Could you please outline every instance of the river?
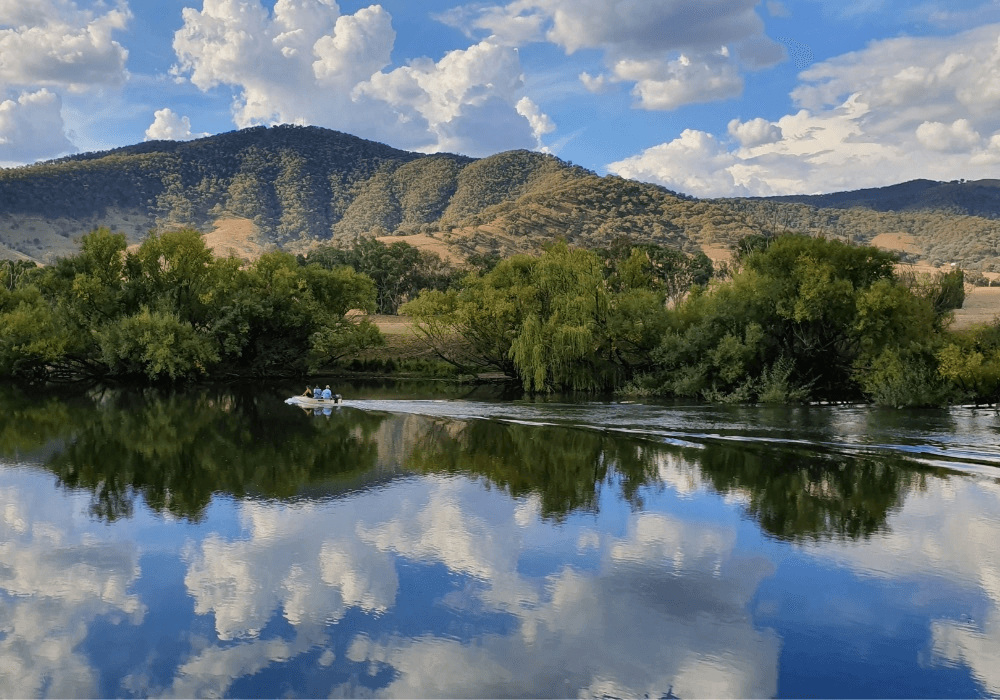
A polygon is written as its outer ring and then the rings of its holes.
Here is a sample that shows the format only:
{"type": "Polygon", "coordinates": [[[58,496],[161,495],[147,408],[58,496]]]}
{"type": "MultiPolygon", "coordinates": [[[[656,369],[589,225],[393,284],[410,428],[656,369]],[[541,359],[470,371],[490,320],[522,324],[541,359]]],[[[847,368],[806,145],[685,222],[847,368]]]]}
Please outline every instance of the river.
{"type": "Polygon", "coordinates": [[[103,390],[40,396],[0,389],[0,697],[802,697],[971,697],[1000,695],[1000,416],[989,410],[899,411],[847,406],[741,407],[572,400],[512,400],[490,390],[381,385],[344,388],[345,405],[328,411],[303,411],[282,401],[301,387],[270,385],[259,389],[211,387],[183,391],[103,390]]]}

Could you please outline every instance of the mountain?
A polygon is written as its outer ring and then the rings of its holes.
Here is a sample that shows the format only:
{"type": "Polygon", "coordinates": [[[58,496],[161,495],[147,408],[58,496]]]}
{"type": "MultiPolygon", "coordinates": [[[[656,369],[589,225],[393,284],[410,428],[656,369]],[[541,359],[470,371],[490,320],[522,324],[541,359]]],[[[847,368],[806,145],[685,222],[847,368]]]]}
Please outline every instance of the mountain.
{"type": "Polygon", "coordinates": [[[535,252],[559,237],[574,245],[600,248],[619,235],[693,251],[705,246],[727,247],[745,234],[794,230],[894,247],[910,258],[1000,270],[1000,181],[942,183],[918,180],[885,188],[821,195],[770,198],[696,199],[653,185],[597,174],[538,152],[510,151],[478,160],[455,154],[415,154],[321,127],[284,126],[252,128],[186,142],[156,141],[0,171],[0,258],[26,258],[45,263],[76,251],[79,236],[101,225],[125,233],[134,244],[153,231],[188,226],[212,235],[235,223],[253,240],[247,245],[256,250],[275,246],[298,253],[323,242],[348,243],[361,235],[410,236],[458,259],[474,253],[535,252]]]}
{"type": "Polygon", "coordinates": [[[559,236],[578,245],[604,245],[619,234],[695,250],[701,238],[729,239],[754,229],[723,206],[687,198],[657,186],[598,175],[545,154],[516,150],[477,160],[454,154],[416,154],[319,127],[282,126],[253,128],[186,142],[157,141],[0,171],[0,255],[47,261],[74,251],[76,238],[101,224],[125,233],[132,243],[141,240],[150,230],[190,226],[208,233],[219,222],[241,218],[256,223],[258,243],[299,251],[319,241],[348,242],[361,235],[433,235],[459,256],[474,252],[535,251],[559,236]]]}
{"type": "Polygon", "coordinates": [[[891,186],[817,195],[800,195],[719,200],[743,216],[750,225],[771,231],[792,230],[880,245],[900,252],[904,260],[926,262],[936,266],[954,262],[968,269],[1000,272],[1000,180],[938,182],[927,180],[914,180],[891,186]]]}
{"type": "Polygon", "coordinates": [[[919,179],[890,186],[816,195],[794,195],[763,198],[773,202],[798,203],[820,208],[833,208],[837,209],[864,208],[882,212],[923,211],[948,211],[956,214],[995,219],[1000,217],[1000,180],[992,179],[973,181],[958,180],[949,182],[941,182],[919,179]]]}

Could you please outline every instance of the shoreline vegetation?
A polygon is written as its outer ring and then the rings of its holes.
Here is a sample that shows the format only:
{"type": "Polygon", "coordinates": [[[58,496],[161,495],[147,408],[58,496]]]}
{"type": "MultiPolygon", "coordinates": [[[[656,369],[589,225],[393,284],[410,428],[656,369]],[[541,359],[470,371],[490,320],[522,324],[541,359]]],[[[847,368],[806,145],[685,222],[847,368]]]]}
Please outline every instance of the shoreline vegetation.
{"type": "Polygon", "coordinates": [[[413,376],[464,381],[509,379],[530,394],[570,391],[743,403],[863,402],[897,407],[997,403],[1000,398],[1000,320],[953,331],[952,314],[965,300],[965,275],[961,269],[921,276],[898,268],[898,255],[871,247],[797,234],[747,236],[737,243],[731,263],[716,266],[704,255],[619,237],[603,249],[587,250],[556,243],[539,255],[475,254],[460,266],[408,245],[361,237],[350,247],[321,246],[297,257],[275,250],[252,262],[214,256],[194,229],[152,234],[141,245],[128,247],[125,235],[98,228],[81,239],[81,251],[42,269],[29,262],[0,261],[0,377],[28,384],[82,380],[166,384],[251,378],[326,375],[413,376]]]}

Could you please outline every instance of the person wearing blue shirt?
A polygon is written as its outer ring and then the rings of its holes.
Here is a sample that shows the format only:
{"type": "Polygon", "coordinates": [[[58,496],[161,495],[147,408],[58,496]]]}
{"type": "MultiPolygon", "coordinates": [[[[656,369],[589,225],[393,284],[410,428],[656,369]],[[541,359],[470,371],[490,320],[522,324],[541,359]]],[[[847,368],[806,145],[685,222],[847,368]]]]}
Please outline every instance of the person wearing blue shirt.
{"type": "Polygon", "coordinates": [[[315,399],[321,399],[322,397],[322,392],[319,386],[318,385],[313,389],[312,396],[315,399]]]}
{"type": "Polygon", "coordinates": [[[330,400],[332,397],[332,393],[331,389],[328,384],[322,392],[322,398],[325,400],[330,400]]]}

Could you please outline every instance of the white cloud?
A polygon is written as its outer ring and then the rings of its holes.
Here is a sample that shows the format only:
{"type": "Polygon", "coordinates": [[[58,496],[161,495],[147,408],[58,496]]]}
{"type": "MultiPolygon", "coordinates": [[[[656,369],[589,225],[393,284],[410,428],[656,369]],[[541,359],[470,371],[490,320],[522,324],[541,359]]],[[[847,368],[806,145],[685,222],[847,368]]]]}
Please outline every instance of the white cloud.
{"type": "Polygon", "coordinates": [[[790,10],[786,7],[784,3],[777,0],[767,0],[766,7],[769,15],[773,17],[787,18],[791,16],[790,10]]]}
{"type": "Polygon", "coordinates": [[[61,111],[61,100],[59,96],[45,89],[34,92],[24,92],[15,100],[0,101],[0,164],[5,163],[15,164],[53,157],[77,150],[67,137],[61,111]]]}
{"type": "Polygon", "coordinates": [[[735,119],[730,121],[727,128],[729,135],[735,139],[744,147],[751,147],[779,141],[782,137],[782,132],[779,126],[761,118],[756,118],[745,122],[735,119]]]}
{"type": "Polygon", "coordinates": [[[623,177],[639,180],[657,182],[674,189],[703,196],[716,196],[748,193],[745,187],[737,185],[730,169],[737,160],[713,135],[697,130],[685,129],[679,137],[670,142],[651,147],[640,154],[608,165],[609,169],[623,177]]]}
{"type": "Polygon", "coordinates": [[[916,133],[917,140],[926,147],[932,150],[946,152],[967,152],[982,142],[982,138],[967,119],[957,119],[950,125],[939,122],[933,122],[925,121],[917,128],[916,133]]]}
{"type": "Polygon", "coordinates": [[[617,62],[613,68],[616,79],[636,82],[632,94],[638,98],[637,106],[651,110],[673,110],[688,104],[709,102],[738,97],[742,91],[743,82],[735,67],[728,59],[728,55],[716,55],[693,60],[684,54],[672,61],[645,61],[625,60],[617,62]]]}
{"type": "Polygon", "coordinates": [[[72,0],[5,0],[0,6],[0,85],[36,88],[40,86],[62,88],[77,92],[100,86],[120,86],[128,77],[126,68],[127,50],[112,38],[113,33],[125,29],[131,16],[125,4],[101,14],[79,9],[72,0]]]}
{"type": "Polygon", "coordinates": [[[602,51],[612,75],[594,77],[584,72],[578,77],[591,92],[603,91],[608,80],[635,82],[633,93],[638,99],[637,105],[645,109],[672,110],[684,105],[727,99],[739,95],[743,85],[738,66],[754,69],[773,65],[784,58],[784,48],[765,36],[763,22],[755,10],[757,0],[717,0],[707,12],[703,2],[692,0],[517,0],[506,5],[468,6],[446,13],[441,19],[468,32],[479,30],[491,32],[491,41],[515,45],[545,40],[563,48],[568,55],[587,49],[602,51]]]}
{"type": "Polygon", "coordinates": [[[192,133],[190,119],[186,116],[179,116],[169,108],[165,108],[155,111],[154,116],[154,122],[145,130],[145,140],[188,140],[208,136],[208,133],[192,133]]]}
{"type": "Polygon", "coordinates": [[[939,0],[935,2],[926,2],[912,8],[914,16],[932,23],[938,26],[954,29],[964,29],[1000,21],[1000,0],[988,0],[970,8],[956,8],[953,2],[946,0],[939,0]]]}
{"type": "Polygon", "coordinates": [[[488,41],[445,55],[438,63],[425,57],[388,72],[381,72],[389,63],[395,37],[390,15],[378,4],[342,16],[333,0],[280,0],[270,14],[258,0],[204,0],[202,10],[187,8],[183,11],[184,25],[175,35],[174,46],[178,60],[173,72],[205,91],[223,84],[240,90],[234,103],[234,121],[239,128],[256,124],[307,123],[340,129],[402,147],[429,152],[453,150],[478,156],[509,148],[536,147],[534,124],[516,110],[524,80],[516,50],[488,41]]]}
{"type": "Polygon", "coordinates": [[[607,91],[610,87],[610,82],[605,75],[592,76],[587,72],[581,72],[578,77],[581,82],[589,92],[597,94],[607,91]]]}
{"type": "Polygon", "coordinates": [[[544,127],[549,118],[536,109],[534,122],[518,111],[520,89],[523,85],[523,74],[516,49],[485,40],[466,49],[449,52],[438,63],[423,58],[388,73],[380,72],[355,87],[353,95],[358,99],[383,103],[391,108],[396,124],[422,125],[424,142],[416,145],[422,151],[452,151],[477,156],[515,148],[535,148],[538,127],[544,127]]]}
{"type": "MultiPolygon", "coordinates": [[[[543,591],[530,594],[534,587],[516,571],[522,536],[510,540],[480,536],[504,529],[481,531],[475,515],[464,510],[460,517],[439,515],[432,502],[415,520],[404,512],[395,526],[380,534],[378,542],[418,559],[436,558],[484,578],[488,588],[478,596],[493,610],[500,599],[519,624],[509,635],[487,635],[470,644],[437,637],[377,640],[359,634],[347,650],[351,661],[391,664],[397,676],[383,694],[397,697],[496,696],[600,697],[658,697],[670,688],[681,697],[762,697],[776,693],[779,639],[772,631],[754,629],[746,609],[760,582],[774,569],[763,559],[745,559],[734,553],[735,531],[723,525],[679,521],[661,513],[633,513],[627,517],[626,531],[620,538],[567,528],[561,535],[595,550],[601,562],[597,570],[580,571],[568,566],[546,577],[543,591]],[[671,573],[683,570],[716,571],[698,580],[695,595],[684,578],[671,573]],[[445,535],[447,527],[462,544],[481,542],[486,551],[454,546],[445,535]],[[518,596],[496,596],[499,588],[523,591],[518,596]]],[[[527,543],[536,534],[529,529],[522,535],[527,543]]]]}
{"type": "Polygon", "coordinates": [[[363,519],[365,499],[350,506],[326,513],[310,506],[295,508],[249,503],[243,507],[241,516],[250,534],[247,540],[228,541],[214,535],[208,537],[186,555],[190,565],[184,581],[195,601],[195,611],[200,614],[214,614],[218,639],[255,638],[279,608],[290,623],[299,628],[321,627],[340,618],[351,605],[370,611],[383,611],[394,603],[398,582],[394,565],[388,557],[350,535],[356,522],[363,519]],[[330,532],[349,533],[335,540],[330,532]]]}
{"type": "Polygon", "coordinates": [[[516,112],[529,121],[536,142],[536,146],[541,150],[545,150],[542,141],[542,136],[552,132],[556,129],[556,125],[546,114],[542,113],[538,105],[533,102],[529,97],[522,97],[515,106],[516,112]]]}
{"type": "MultiPolygon", "coordinates": [[[[739,553],[732,524],[684,521],[653,511],[626,513],[623,532],[611,536],[587,520],[555,527],[541,520],[539,498],[513,499],[501,489],[484,490],[479,482],[463,477],[430,476],[417,480],[400,480],[346,501],[292,507],[251,501],[240,505],[243,536],[210,536],[189,551],[186,582],[199,614],[213,614],[220,639],[247,637],[235,645],[204,642],[180,667],[169,694],[190,696],[225,695],[234,680],[304,653],[310,645],[328,645],[327,628],[352,606],[391,620],[399,591],[398,562],[446,568],[452,576],[468,580],[434,601],[435,606],[488,615],[500,613],[514,621],[505,632],[486,632],[464,642],[429,631],[418,635],[381,633],[375,638],[354,632],[344,661],[393,668],[391,685],[376,692],[389,697],[472,697],[509,695],[657,697],[671,687],[680,696],[755,697],[775,694],[780,641],[773,631],[755,629],[748,609],[761,581],[774,571],[769,561],[739,553]],[[522,561],[533,551],[571,551],[581,546],[592,563],[581,570],[566,566],[547,575],[523,573],[522,561]],[[260,639],[257,634],[278,612],[295,628],[292,642],[260,639]],[[705,573],[694,584],[687,574],[693,570],[705,573]]],[[[659,470],[669,483],[681,481],[697,468],[677,458],[663,460],[659,470]]],[[[424,434],[426,426],[412,424],[413,434],[424,434]]]]}
{"type": "Polygon", "coordinates": [[[674,140],[608,166],[623,176],[652,181],[695,195],[710,196],[810,193],[886,185],[919,177],[944,180],[994,177],[1000,155],[995,138],[1000,132],[1000,24],[945,37],[901,38],[873,42],[868,48],[816,64],[803,72],[791,97],[801,109],[771,122],[755,119],[730,125],[729,134],[739,145],[725,150],[714,136],[689,130],[674,140]]]}

